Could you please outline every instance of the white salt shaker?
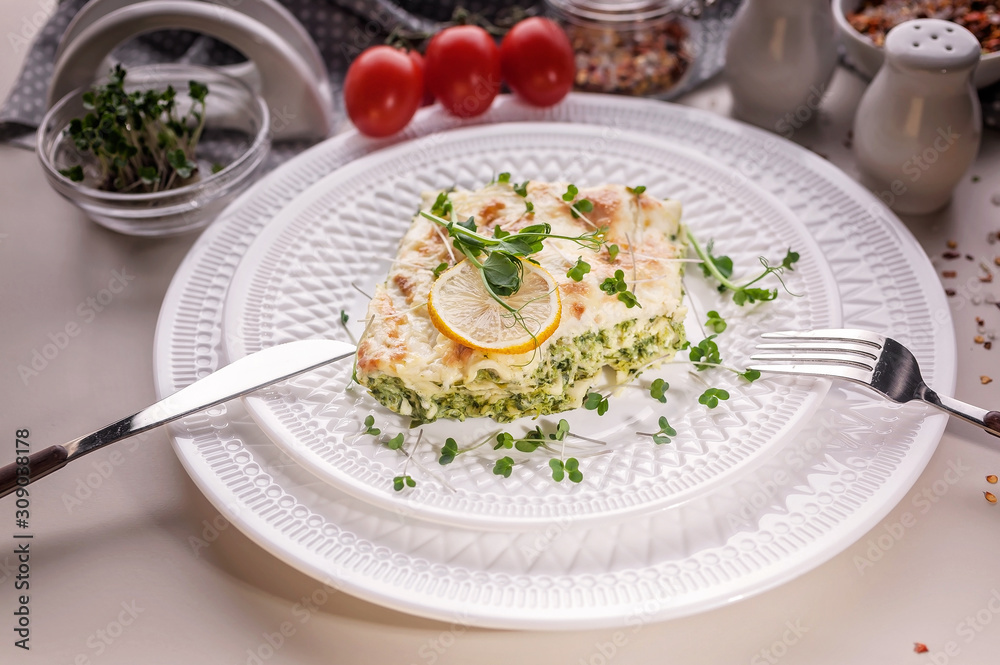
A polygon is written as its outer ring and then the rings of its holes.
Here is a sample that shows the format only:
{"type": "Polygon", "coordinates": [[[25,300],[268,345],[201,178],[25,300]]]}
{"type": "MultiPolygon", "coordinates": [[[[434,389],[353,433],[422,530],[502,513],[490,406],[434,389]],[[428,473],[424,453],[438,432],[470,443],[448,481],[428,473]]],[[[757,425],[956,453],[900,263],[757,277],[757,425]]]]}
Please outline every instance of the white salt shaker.
{"type": "Polygon", "coordinates": [[[736,16],[727,46],[725,72],[732,93],[734,116],[788,137],[815,116],[821,99],[837,66],[835,28],[830,0],[745,0],[736,16]]]}
{"type": "Polygon", "coordinates": [[[973,34],[961,26],[939,19],[920,19],[904,23],[891,30],[885,41],[885,62],[860,101],[854,124],[854,151],[866,185],[895,211],[906,214],[927,214],[944,207],[950,200],[952,191],[976,157],[982,134],[981,110],[971,78],[980,58],[981,46],[973,34]]]}

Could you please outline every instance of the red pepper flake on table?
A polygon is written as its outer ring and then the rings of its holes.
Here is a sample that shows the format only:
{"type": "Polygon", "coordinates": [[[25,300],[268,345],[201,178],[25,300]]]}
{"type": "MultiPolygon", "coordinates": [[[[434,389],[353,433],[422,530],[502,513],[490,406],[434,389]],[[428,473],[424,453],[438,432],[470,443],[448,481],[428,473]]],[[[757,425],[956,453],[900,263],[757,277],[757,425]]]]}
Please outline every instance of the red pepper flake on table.
{"type": "Polygon", "coordinates": [[[919,653],[925,653],[929,650],[926,645],[922,643],[916,642],[914,645],[914,652],[919,653]]]}

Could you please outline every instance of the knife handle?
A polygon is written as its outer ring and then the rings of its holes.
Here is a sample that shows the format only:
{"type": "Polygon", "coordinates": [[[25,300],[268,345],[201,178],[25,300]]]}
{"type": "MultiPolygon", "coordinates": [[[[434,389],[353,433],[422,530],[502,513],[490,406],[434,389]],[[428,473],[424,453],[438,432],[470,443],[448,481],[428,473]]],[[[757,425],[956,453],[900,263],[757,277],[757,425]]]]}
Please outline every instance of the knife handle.
{"type": "MultiPolygon", "coordinates": [[[[352,356],[356,349],[349,344],[333,340],[311,339],[276,345],[241,358],[144,409],[94,432],[59,446],[54,446],[34,454],[28,458],[30,472],[24,484],[30,483],[64,466],[70,461],[104,446],[211,407],[329,363],[352,356]]],[[[13,492],[18,486],[20,468],[15,462],[0,469],[0,498],[13,492]]]]}

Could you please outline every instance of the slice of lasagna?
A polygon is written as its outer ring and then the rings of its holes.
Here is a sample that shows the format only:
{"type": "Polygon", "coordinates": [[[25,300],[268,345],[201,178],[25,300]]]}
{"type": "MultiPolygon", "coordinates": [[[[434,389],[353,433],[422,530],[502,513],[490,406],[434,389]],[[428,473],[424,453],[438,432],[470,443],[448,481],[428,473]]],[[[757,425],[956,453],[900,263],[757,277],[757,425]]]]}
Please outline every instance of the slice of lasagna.
{"type": "MultiPolygon", "coordinates": [[[[606,185],[580,189],[576,200],[589,199],[594,209],[577,218],[563,197],[567,184],[530,182],[524,197],[510,184],[500,182],[475,191],[454,191],[449,194],[456,221],[474,217],[480,233],[491,236],[496,225],[509,232],[544,221],[551,225],[553,234],[574,237],[605,227],[607,246],[596,253],[567,240],[546,238],[543,251],[531,256],[557,280],[563,310],[557,331],[533,352],[515,355],[479,352],[449,339],[433,326],[426,305],[438,266],[460,258],[443,228],[418,214],[403,238],[385,284],[378,286],[368,310],[366,328],[357,353],[357,378],[383,406],[411,418],[414,425],[442,418],[457,419],[486,416],[500,422],[578,408],[605,365],[617,370],[617,381],[624,382],[652,364],[671,359],[685,341],[681,260],[685,255],[679,202],[635,193],[622,185],[606,185]],[[631,307],[600,285],[621,269],[640,306],[631,307]],[[579,283],[566,275],[581,256],[592,269],[579,283]],[[526,200],[532,203],[533,212],[527,212],[526,200]]],[[[425,194],[421,209],[430,211],[438,192],[425,194]]]]}

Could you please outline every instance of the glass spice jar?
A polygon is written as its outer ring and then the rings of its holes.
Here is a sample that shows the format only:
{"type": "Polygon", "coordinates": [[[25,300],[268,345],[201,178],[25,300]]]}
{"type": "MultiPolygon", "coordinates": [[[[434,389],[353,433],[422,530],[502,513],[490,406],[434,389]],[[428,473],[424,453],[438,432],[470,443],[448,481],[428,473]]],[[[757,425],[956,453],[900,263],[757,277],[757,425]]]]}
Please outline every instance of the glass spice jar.
{"type": "Polygon", "coordinates": [[[575,89],[582,91],[665,98],[679,94],[696,56],[692,32],[697,26],[682,10],[692,3],[664,0],[546,0],[547,13],[565,29],[576,54],[576,71],[575,89]]]}

